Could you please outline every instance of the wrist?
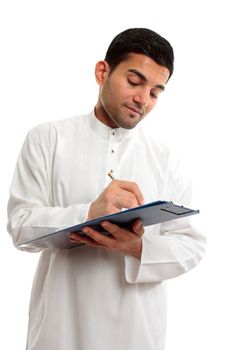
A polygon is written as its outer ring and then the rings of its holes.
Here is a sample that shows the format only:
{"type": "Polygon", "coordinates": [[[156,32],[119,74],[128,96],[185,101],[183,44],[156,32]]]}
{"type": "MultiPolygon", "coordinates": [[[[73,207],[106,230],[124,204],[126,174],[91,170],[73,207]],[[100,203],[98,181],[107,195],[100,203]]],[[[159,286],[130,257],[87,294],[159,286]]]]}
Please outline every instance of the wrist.
{"type": "Polygon", "coordinates": [[[142,250],[142,240],[141,238],[139,239],[138,240],[134,242],[134,246],[124,252],[125,255],[129,255],[136,258],[136,259],[141,260],[142,250]]]}
{"type": "Polygon", "coordinates": [[[93,213],[93,203],[92,201],[89,207],[89,209],[87,215],[87,221],[93,220],[94,219],[93,215],[92,211],[93,213]]]}

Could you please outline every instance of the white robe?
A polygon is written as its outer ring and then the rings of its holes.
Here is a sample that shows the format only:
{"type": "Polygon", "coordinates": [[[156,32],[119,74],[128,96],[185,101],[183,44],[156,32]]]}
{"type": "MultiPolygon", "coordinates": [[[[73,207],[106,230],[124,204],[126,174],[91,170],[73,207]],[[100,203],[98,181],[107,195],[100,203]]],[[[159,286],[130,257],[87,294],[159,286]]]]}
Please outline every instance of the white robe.
{"type": "MultiPolygon", "coordinates": [[[[164,350],[166,327],[166,301],[165,280],[186,272],[198,264],[203,254],[204,237],[191,226],[189,217],[158,225],[147,227],[144,235],[141,261],[129,256],[99,248],[81,246],[70,250],[30,248],[23,248],[30,251],[42,251],[34,280],[30,305],[27,350],[164,350]]],[[[62,228],[85,221],[90,203],[95,199],[111,181],[107,175],[111,169],[117,179],[133,181],[138,184],[144,196],[145,202],[160,200],[170,200],[178,204],[190,205],[191,190],[189,181],[185,177],[179,164],[168,149],[146,134],[140,126],[130,130],[120,129],[112,129],[101,123],[91,112],[90,114],[44,124],[31,130],[26,139],[19,157],[11,187],[8,208],[9,216],[8,229],[16,245],[62,228]]]]}

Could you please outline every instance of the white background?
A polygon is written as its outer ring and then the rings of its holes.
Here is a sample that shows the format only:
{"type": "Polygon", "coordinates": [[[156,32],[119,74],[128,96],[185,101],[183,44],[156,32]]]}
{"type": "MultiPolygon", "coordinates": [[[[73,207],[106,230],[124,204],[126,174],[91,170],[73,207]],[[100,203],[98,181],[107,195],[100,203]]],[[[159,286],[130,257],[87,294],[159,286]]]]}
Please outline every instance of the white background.
{"type": "Polygon", "coordinates": [[[104,58],[105,51],[112,38],[121,31],[130,27],[149,27],[167,38],[174,47],[176,60],[174,74],[156,108],[144,124],[183,155],[192,174],[196,204],[201,211],[202,226],[208,238],[207,252],[201,264],[191,272],[168,283],[168,321],[167,350],[180,350],[233,349],[232,333],[233,295],[232,281],[233,277],[232,248],[233,239],[232,220],[232,128],[230,122],[232,116],[232,64],[233,60],[232,45],[232,22],[230,1],[198,0],[194,1],[182,0],[173,1],[141,0],[114,1],[108,0],[90,1],[54,0],[26,1],[7,0],[1,1],[0,10],[0,109],[1,123],[0,130],[1,182],[0,278],[0,319],[1,327],[0,348],[7,350],[25,349],[28,307],[32,281],[39,255],[21,252],[15,249],[6,230],[6,207],[9,188],[16,160],[23,141],[29,129],[40,123],[88,112],[94,107],[98,91],[94,78],[94,66],[97,61],[104,58]]]}

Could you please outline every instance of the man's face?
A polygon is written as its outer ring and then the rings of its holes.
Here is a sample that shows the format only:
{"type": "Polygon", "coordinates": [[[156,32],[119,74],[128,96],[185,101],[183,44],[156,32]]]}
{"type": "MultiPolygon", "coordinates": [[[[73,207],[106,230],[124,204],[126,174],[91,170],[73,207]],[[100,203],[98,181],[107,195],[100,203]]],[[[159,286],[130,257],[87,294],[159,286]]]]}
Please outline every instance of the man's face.
{"type": "Polygon", "coordinates": [[[98,62],[96,66],[96,78],[100,88],[99,99],[96,106],[96,114],[97,118],[107,125],[113,128],[120,127],[127,129],[134,128],[152,109],[155,105],[159,95],[164,89],[169,76],[169,70],[165,67],[159,65],[149,57],[139,54],[131,54],[128,58],[121,62],[111,73],[108,64],[104,61],[98,62]]]}

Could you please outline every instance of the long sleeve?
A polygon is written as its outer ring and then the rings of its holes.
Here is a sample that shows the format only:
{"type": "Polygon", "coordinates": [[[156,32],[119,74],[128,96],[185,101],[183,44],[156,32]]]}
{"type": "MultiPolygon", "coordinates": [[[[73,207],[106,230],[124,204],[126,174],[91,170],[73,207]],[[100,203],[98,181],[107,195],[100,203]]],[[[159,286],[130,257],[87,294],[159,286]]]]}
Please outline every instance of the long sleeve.
{"type": "MultiPolygon", "coordinates": [[[[204,253],[205,243],[205,238],[194,223],[199,221],[199,217],[188,217],[186,218],[178,219],[152,227],[147,229],[143,237],[143,244],[141,261],[129,256],[126,257],[126,280],[130,283],[160,282],[167,279],[173,278],[188,271],[197,265],[200,261],[204,253]]],[[[182,205],[191,206],[191,185],[188,176],[185,175],[185,171],[181,164],[182,163],[170,164],[167,185],[167,199],[182,205]]]]}
{"type": "MultiPolygon", "coordinates": [[[[85,220],[89,205],[89,203],[67,205],[66,207],[56,205],[54,207],[53,198],[53,185],[52,181],[53,155],[55,142],[50,129],[49,137],[44,138],[44,143],[47,142],[47,147],[43,147],[43,142],[40,141],[36,131],[33,128],[29,133],[25,141],[17,163],[13,179],[10,190],[10,198],[8,204],[8,230],[12,237],[13,241],[16,246],[25,242],[53,232],[57,230],[83,222],[85,220]]],[[[39,251],[41,247],[35,248],[20,248],[20,249],[32,251],[39,251]]]]}

